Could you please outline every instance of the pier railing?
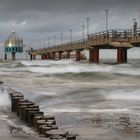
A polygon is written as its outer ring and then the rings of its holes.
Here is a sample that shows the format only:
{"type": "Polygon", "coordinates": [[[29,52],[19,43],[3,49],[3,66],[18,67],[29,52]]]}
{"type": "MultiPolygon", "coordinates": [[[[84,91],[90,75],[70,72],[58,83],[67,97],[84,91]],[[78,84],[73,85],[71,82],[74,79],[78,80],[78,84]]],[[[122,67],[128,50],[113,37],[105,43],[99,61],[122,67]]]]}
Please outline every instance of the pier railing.
{"type": "Polygon", "coordinates": [[[57,45],[48,47],[47,48],[43,48],[35,50],[33,50],[31,51],[37,54],[40,54],[48,52],[52,52],[67,51],[77,50],[84,49],[88,49],[88,47],[101,46],[106,46],[112,42],[124,42],[129,43],[135,45],[140,44],[140,28],[136,28],[138,29],[113,29],[96,33],[88,35],[89,36],[85,39],[77,40],[70,42],[57,45]]]}
{"type": "Polygon", "coordinates": [[[111,29],[113,30],[102,31],[104,32],[99,32],[94,34],[90,34],[88,37],[88,44],[93,46],[94,45],[98,45],[96,46],[101,45],[105,45],[111,42],[128,42],[129,40],[129,36],[132,35],[132,32],[129,32],[132,30],[122,29],[111,29]]]}
{"type": "Polygon", "coordinates": [[[45,48],[37,49],[38,50],[34,50],[32,51],[36,51],[37,54],[42,54],[44,52],[48,52],[46,51],[51,52],[56,52],[63,51],[67,51],[71,50],[72,51],[73,50],[86,48],[87,44],[87,39],[80,39],[82,40],[78,40],[70,42],[57,45],[45,48]]]}

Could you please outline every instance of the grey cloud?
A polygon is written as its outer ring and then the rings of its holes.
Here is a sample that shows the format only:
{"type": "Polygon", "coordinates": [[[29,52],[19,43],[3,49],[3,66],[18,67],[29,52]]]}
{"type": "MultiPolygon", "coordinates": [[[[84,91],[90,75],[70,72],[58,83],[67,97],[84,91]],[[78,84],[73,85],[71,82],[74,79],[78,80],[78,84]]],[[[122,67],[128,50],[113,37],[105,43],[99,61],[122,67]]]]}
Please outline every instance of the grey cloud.
{"type": "Polygon", "coordinates": [[[78,12],[87,11],[87,12],[92,10],[93,11],[99,11],[102,9],[109,7],[118,7],[118,6],[134,8],[135,5],[136,7],[139,3],[140,4],[139,0],[70,0],[33,0],[1,0],[0,5],[0,9],[1,13],[2,11],[9,12],[10,10],[11,14],[13,11],[13,13],[18,11],[19,12],[34,10],[37,11],[49,11],[53,12],[60,11],[65,11],[65,12],[69,11],[74,12],[78,12]]]}
{"type": "Polygon", "coordinates": [[[86,16],[90,17],[90,33],[100,31],[105,29],[105,14],[104,9],[108,8],[112,11],[109,12],[109,28],[132,28],[132,20],[134,17],[139,18],[139,10],[140,0],[0,0],[0,28],[1,36],[0,40],[3,41],[8,35],[11,30],[14,29],[22,36],[23,36],[25,41],[32,41],[30,42],[38,41],[38,42],[47,38],[50,37],[52,38],[53,34],[57,34],[57,38],[60,38],[60,32],[64,32],[64,39],[69,41],[69,29],[73,29],[73,33],[74,39],[78,39],[82,38],[82,24],[86,24],[86,16]]]}

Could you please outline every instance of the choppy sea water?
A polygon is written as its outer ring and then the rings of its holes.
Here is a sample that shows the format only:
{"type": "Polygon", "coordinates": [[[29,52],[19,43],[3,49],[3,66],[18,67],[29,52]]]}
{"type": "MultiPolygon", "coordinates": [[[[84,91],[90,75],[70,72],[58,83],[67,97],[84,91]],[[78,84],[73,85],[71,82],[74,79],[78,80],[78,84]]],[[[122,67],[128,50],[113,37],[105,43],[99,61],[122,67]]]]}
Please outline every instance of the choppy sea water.
{"type": "Polygon", "coordinates": [[[129,60],[128,64],[123,64],[119,65],[115,64],[90,64],[87,62],[76,62],[73,60],[63,60],[59,61],[0,61],[0,78],[4,83],[4,85],[1,85],[0,98],[0,121],[5,121],[9,124],[20,125],[26,131],[32,135],[35,133],[18,120],[16,120],[16,116],[13,116],[10,111],[10,101],[7,94],[11,89],[15,89],[22,92],[26,98],[28,98],[36,103],[40,105],[41,110],[50,115],[52,114],[56,116],[57,124],[63,129],[69,130],[80,135],[78,139],[83,140],[125,140],[123,139],[132,140],[138,140],[140,137],[140,60],[129,60]],[[121,121],[122,116],[130,119],[124,125],[121,121]]]}

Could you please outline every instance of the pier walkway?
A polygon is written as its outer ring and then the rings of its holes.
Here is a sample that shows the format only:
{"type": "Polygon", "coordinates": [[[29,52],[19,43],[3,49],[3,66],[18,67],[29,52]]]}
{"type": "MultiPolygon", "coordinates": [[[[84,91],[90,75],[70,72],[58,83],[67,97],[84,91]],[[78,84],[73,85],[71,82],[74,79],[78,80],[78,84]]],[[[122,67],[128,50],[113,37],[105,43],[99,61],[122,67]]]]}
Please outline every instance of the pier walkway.
{"type": "Polygon", "coordinates": [[[136,28],[132,29],[113,29],[105,31],[92,34],[89,34],[87,38],[86,39],[78,40],[75,41],[62,44],[44,48],[38,49],[31,49],[29,52],[30,57],[31,59],[35,59],[36,57],[36,55],[41,55],[41,58],[44,59],[56,59],[56,55],[57,57],[57,59],[63,59],[63,55],[65,52],[66,56],[66,60],[70,58],[71,51],[75,53],[76,61],[80,61],[82,57],[81,56],[81,51],[88,50],[89,52],[89,61],[95,63],[99,63],[99,50],[102,49],[116,49],[117,51],[117,63],[126,63],[127,61],[127,50],[134,47],[140,47],[140,28],[134,29],[136,28]]]}

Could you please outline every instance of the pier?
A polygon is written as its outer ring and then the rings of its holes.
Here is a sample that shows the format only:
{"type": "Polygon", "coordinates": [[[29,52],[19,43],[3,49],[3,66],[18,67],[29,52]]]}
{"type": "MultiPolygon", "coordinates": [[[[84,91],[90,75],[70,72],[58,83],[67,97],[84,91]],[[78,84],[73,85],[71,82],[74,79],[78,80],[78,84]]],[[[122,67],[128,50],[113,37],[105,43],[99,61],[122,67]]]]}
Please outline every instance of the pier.
{"type": "Polygon", "coordinates": [[[70,58],[70,54],[73,52],[75,53],[75,57],[76,61],[80,61],[81,59],[81,52],[85,50],[89,51],[89,62],[94,63],[99,63],[100,61],[100,50],[103,49],[115,49],[117,53],[116,52],[117,63],[119,64],[123,63],[127,63],[127,58],[128,60],[127,54],[127,50],[132,48],[135,47],[140,47],[140,28],[136,28],[134,24],[134,28],[132,29],[113,29],[105,31],[92,34],[89,34],[87,38],[86,39],[78,40],[75,41],[62,44],[44,48],[38,49],[33,49],[29,50],[30,59],[32,60],[33,59],[35,60],[37,55],[40,55],[42,60],[47,60],[52,59],[50,60],[55,60],[56,58],[60,60],[63,59],[63,55],[65,52],[66,56],[65,58],[68,59],[70,58]]]}

